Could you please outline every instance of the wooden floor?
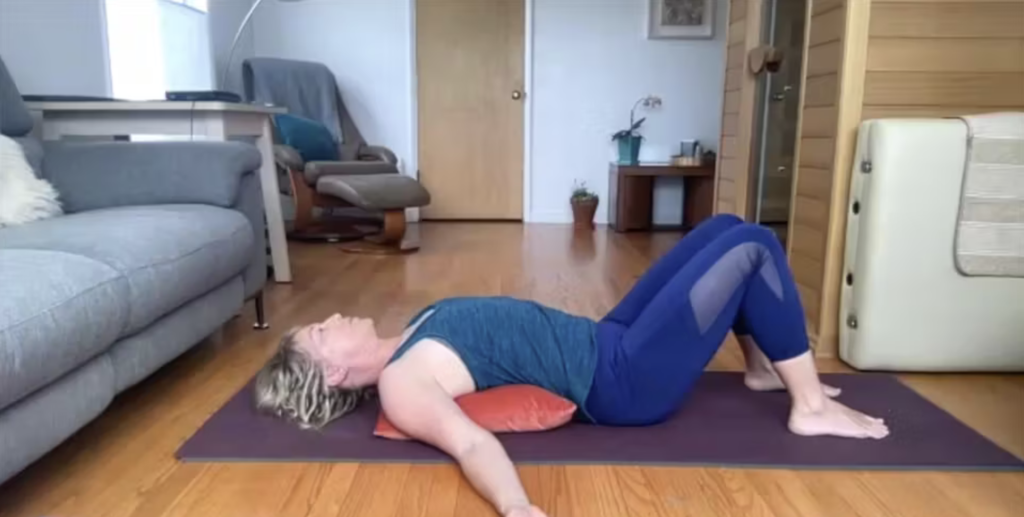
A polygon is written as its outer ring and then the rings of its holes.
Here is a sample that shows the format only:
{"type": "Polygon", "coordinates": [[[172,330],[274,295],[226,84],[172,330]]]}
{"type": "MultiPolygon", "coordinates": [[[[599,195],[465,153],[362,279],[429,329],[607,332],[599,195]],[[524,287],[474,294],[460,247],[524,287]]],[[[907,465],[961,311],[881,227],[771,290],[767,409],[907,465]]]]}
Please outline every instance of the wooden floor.
{"type": "MultiPolygon", "coordinates": [[[[336,311],[379,318],[383,330],[396,331],[421,306],[439,297],[470,294],[522,296],[596,318],[606,312],[653,260],[679,237],[671,234],[621,236],[603,231],[580,236],[563,226],[436,224],[422,226],[423,251],[407,257],[369,257],[341,254],[331,245],[291,244],[295,284],[273,286],[268,294],[272,332],[253,332],[249,310],[216,336],[119,398],[105,414],[51,454],[0,489],[0,517],[160,517],[207,516],[486,517],[495,515],[451,466],[356,464],[181,464],[172,457],[178,446],[251,377],[275,346],[275,337],[291,326],[325,317],[336,311]]],[[[767,516],[847,517],[1024,516],[1024,474],[905,472],[849,472],[614,466],[527,466],[519,469],[530,496],[554,517],[684,516],[688,517],[767,516]]],[[[1024,458],[1024,375],[908,375],[903,378],[920,392],[1016,454],[1024,458]]],[[[729,344],[715,360],[713,368],[736,369],[741,365],[738,349],[729,344]]],[[[823,370],[843,370],[834,362],[822,361],[823,370]]]]}

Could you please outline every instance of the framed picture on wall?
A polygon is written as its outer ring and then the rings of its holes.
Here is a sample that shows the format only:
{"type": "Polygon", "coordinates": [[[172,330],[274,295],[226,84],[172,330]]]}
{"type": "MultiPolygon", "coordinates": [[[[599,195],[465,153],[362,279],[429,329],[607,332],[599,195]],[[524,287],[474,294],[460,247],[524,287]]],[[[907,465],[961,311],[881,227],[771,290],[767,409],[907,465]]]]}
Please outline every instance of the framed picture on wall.
{"type": "Polygon", "coordinates": [[[713,37],[715,0],[648,0],[647,39],[708,39],[713,37]]]}

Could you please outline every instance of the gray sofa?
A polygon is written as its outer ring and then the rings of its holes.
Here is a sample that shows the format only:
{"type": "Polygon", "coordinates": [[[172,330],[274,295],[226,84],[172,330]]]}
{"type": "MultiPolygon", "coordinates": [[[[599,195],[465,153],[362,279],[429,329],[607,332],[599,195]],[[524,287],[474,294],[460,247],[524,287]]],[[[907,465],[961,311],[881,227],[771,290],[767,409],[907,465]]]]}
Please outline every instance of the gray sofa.
{"type": "Polygon", "coordinates": [[[0,229],[0,484],[49,451],[102,412],[115,395],[138,382],[218,329],[241,311],[246,300],[260,295],[267,275],[262,198],[257,173],[261,158],[255,147],[241,143],[42,143],[28,136],[34,123],[7,71],[0,60],[0,131],[22,143],[37,174],[52,182],[61,195],[65,216],[0,229]]]}

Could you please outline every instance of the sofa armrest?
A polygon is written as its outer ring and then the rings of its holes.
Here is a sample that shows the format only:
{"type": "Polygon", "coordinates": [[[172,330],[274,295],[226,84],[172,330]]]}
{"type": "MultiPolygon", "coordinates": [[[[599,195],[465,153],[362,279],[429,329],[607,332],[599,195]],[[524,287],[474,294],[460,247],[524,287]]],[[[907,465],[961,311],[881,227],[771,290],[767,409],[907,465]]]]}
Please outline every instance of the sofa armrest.
{"type": "Polygon", "coordinates": [[[65,211],[70,212],[125,205],[196,203],[230,208],[235,204],[243,177],[254,173],[261,165],[261,156],[254,146],[242,143],[227,142],[77,143],[46,142],[43,175],[58,189],[65,211]]]}
{"type": "Polygon", "coordinates": [[[359,160],[379,160],[394,165],[398,165],[398,159],[395,153],[388,148],[381,146],[369,145],[365,145],[360,147],[358,155],[359,160]]]}

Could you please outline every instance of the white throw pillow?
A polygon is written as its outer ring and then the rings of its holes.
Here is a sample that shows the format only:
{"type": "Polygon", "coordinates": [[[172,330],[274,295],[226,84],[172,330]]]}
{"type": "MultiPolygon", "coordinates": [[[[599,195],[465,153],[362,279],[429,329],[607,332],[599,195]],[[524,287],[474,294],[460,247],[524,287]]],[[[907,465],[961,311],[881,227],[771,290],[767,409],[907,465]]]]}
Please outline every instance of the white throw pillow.
{"type": "Polygon", "coordinates": [[[0,227],[17,225],[63,214],[57,192],[48,181],[37,178],[26,158],[21,145],[11,138],[0,135],[0,227]]]}

